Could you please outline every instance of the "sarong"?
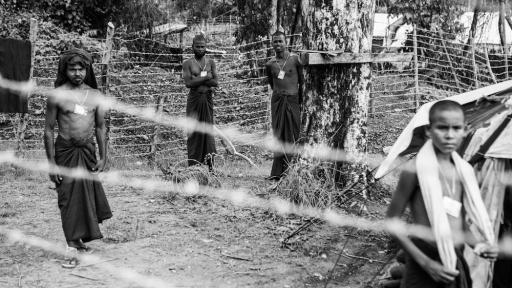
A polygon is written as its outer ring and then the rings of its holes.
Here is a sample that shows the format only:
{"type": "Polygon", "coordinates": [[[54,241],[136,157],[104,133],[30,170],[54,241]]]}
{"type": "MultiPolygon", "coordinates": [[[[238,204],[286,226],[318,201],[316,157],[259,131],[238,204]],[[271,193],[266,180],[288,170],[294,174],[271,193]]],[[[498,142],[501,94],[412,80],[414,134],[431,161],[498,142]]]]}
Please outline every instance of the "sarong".
{"type": "MultiPolygon", "coordinates": [[[[404,276],[401,283],[401,288],[471,288],[472,286],[471,278],[469,268],[463,257],[463,247],[454,249],[457,257],[456,269],[459,271],[459,275],[455,279],[455,281],[449,284],[437,283],[432,279],[428,273],[424,271],[422,267],[414,261],[410,255],[406,252],[406,264],[404,276]]],[[[428,257],[441,263],[440,257],[437,249],[434,245],[417,238],[412,238],[413,243],[428,257]]]]}
{"type": "MultiPolygon", "coordinates": [[[[58,196],[58,205],[61,213],[62,225],[65,237],[67,241],[77,241],[81,239],[84,243],[103,237],[100,231],[98,223],[102,223],[103,220],[111,218],[112,214],[102,186],[95,174],[94,176],[95,180],[70,178],[62,175],[63,180],[57,188],[58,196]]],[[[95,144],[92,139],[80,141],[71,139],[67,140],[59,135],[56,140],[55,147],[55,160],[57,165],[69,168],[83,168],[90,171],[96,164],[95,144]]]]}
{"type": "MultiPolygon", "coordinates": [[[[273,93],[271,101],[271,117],[273,134],[276,139],[287,144],[293,144],[299,139],[300,125],[300,107],[298,94],[289,94],[273,93]]],[[[289,153],[286,153],[282,152],[274,152],[274,158],[271,172],[271,176],[275,176],[279,177],[283,176],[288,168],[288,165],[291,160],[293,155],[289,153]]]]}
{"type": "MultiPolygon", "coordinates": [[[[205,163],[205,160],[212,161],[214,153],[216,153],[215,140],[212,135],[198,132],[194,132],[189,135],[187,140],[188,164],[190,166],[202,163],[211,165],[213,163],[205,163]]],[[[187,101],[186,113],[187,117],[193,118],[202,123],[214,124],[213,117],[213,105],[212,92],[210,91],[203,93],[197,91],[191,88],[187,101]]]]}
{"type": "MultiPolygon", "coordinates": [[[[0,73],[3,78],[16,81],[28,81],[30,76],[31,58],[31,43],[25,40],[7,39],[0,39],[0,73]]],[[[28,111],[27,97],[21,97],[17,94],[9,91],[3,88],[0,88],[0,112],[11,113],[27,113],[28,111]]]]}

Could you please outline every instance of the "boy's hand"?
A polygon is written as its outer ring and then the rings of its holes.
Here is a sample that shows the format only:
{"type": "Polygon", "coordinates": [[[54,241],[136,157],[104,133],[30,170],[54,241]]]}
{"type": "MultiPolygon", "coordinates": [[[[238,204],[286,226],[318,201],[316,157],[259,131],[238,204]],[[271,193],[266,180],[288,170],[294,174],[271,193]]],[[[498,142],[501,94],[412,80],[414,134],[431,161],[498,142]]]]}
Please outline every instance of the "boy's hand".
{"type": "Polygon", "coordinates": [[[431,277],[434,281],[447,284],[453,282],[455,279],[459,274],[460,273],[456,270],[451,270],[445,267],[440,263],[436,261],[432,260],[431,260],[427,262],[427,263],[423,268],[431,277]]]}
{"type": "Polygon", "coordinates": [[[491,260],[495,260],[498,257],[499,249],[497,246],[485,243],[480,243],[476,245],[474,250],[476,254],[483,258],[491,260]]]}

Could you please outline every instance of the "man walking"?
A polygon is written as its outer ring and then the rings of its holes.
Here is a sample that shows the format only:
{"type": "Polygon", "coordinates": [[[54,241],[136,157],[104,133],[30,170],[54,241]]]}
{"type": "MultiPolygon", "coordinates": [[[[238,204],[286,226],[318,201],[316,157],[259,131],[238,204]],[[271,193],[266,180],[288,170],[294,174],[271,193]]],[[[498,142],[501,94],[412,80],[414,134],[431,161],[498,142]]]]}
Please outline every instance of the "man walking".
{"type": "MultiPolygon", "coordinates": [[[[91,250],[84,243],[103,237],[100,231],[98,223],[113,217],[102,186],[95,174],[103,171],[106,159],[106,148],[104,110],[92,101],[98,94],[96,81],[92,68],[92,58],[87,52],[77,49],[72,49],[63,53],[60,59],[55,87],[59,89],[64,93],[68,92],[70,96],[66,99],[49,97],[47,101],[46,121],[44,139],[48,161],[52,164],[68,168],[81,168],[93,172],[89,175],[95,180],[73,178],[54,173],[50,174],[50,179],[55,183],[58,194],[58,205],[61,213],[62,225],[67,243],[69,248],[75,248],[79,251],[87,251],[91,250]],[[100,160],[96,160],[95,145],[93,138],[94,131],[99,149],[100,160]],[[58,135],[54,143],[54,129],[56,121],[58,125],[58,135]]],[[[74,258],[69,265],[76,266],[77,262],[74,258]]]]}

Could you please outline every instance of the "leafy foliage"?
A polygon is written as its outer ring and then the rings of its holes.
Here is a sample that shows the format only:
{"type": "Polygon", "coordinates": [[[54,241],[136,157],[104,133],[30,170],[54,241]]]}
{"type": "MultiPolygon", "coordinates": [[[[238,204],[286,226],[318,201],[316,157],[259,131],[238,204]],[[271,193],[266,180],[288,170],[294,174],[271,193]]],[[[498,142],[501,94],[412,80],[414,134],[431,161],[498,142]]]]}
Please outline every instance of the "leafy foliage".
{"type": "Polygon", "coordinates": [[[146,0],[93,0],[89,1],[71,0],[5,0],[3,6],[6,11],[17,12],[34,12],[41,16],[43,20],[50,21],[62,27],[67,30],[82,33],[92,29],[105,30],[106,25],[110,20],[118,25],[126,25],[128,30],[133,31],[152,27],[153,23],[161,21],[164,15],[154,1],[146,0]]]}
{"type": "Polygon", "coordinates": [[[461,0],[448,1],[444,0],[421,0],[417,1],[403,0],[397,0],[395,1],[391,1],[388,11],[391,14],[401,16],[405,15],[409,21],[416,24],[420,28],[428,30],[435,27],[445,32],[453,33],[461,31],[462,26],[457,20],[463,12],[463,5],[461,5],[461,0]]]}
{"type": "Polygon", "coordinates": [[[187,11],[189,12],[189,16],[200,19],[205,19],[210,18],[212,9],[212,5],[211,0],[197,0],[193,1],[187,0],[177,0],[176,3],[177,9],[181,11],[187,11]]]}
{"type": "MultiPolygon", "coordinates": [[[[270,32],[271,4],[272,0],[235,0],[240,18],[240,26],[235,35],[238,42],[251,42],[267,37],[270,32]]],[[[286,34],[293,33],[293,29],[298,1],[300,0],[289,1],[283,0],[278,0],[278,22],[286,34]]],[[[300,27],[295,27],[295,32],[300,31],[300,27]]]]}

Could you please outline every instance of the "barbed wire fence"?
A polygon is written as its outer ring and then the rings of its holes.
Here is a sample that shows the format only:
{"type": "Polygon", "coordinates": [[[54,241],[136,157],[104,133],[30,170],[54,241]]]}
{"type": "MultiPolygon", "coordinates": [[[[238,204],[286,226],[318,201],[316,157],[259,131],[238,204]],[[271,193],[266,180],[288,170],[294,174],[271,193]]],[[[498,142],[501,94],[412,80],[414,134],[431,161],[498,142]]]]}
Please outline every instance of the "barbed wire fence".
{"type": "MultiPolygon", "coordinates": [[[[386,43],[385,39],[374,37],[372,55],[391,53],[408,55],[403,62],[380,62],[372,64],[373,78],[369,109],[369,117],[384,117],[388,114],[415,110],[424,102],[453,95],[508,79],[508,68],[503,63],[508,54],[499,47],[478,43],[468,46],[460,40],[458,35],[415,29],[410,30],[404,43],[386,43]]],[[[151,108],[164,116],[184,116],[188,92],[181,77],[181,63],[193,55],[191,49],[166,41],[135,36],[116,35],[98,43],[92,52],[97,79],[101,90],[120,101],[140,107],[151,108]],[[110,56],[105,63],[106,54],[110,56]]],[[[264,135],[269,132],[270,114],[270,92],[266,80],[264,65],[273,55],[269,39],[236,45],[226,45],[226,41],[218,41],[218,36],[210,36],[208,56],[215,60],[219,76],[219,87],[214,94],[215,122],[218,126],[233,125],[252,133],[264,135]]],[[[180,130],[159,125],[127,114],[112,110],[108,117],[109,152],[114,162],[123,166],[138,161],[153,163],[157,161],[180,161],[186,158],[186,134],[180,130]]],[[[39,95],[30,95],[29,114],[23,117],[12,114],[0,114],[0,143],[3,151],[16,150],[23,156],[33,159],[44,159],[43,133],[46,99],[39,95]]],[[[36,42],[33,76],[39,86],[53,87],[60,51],[36,48],[46,46],[48,39],[36,42]]],[[[184,40],[189,48],[194,31],[189,31],[184,40]]],[[[300,51],[300,41],[292,41],[299,44],[289,48],[300,51]]],[[[242,145],[236,149],[251,149],[249,145],[242,145]]],[[[228,30],[224,36],[231,37],[232,31],[228,30]]],[[[290,36],[300,38],[299,34],[290,36]]]]}

